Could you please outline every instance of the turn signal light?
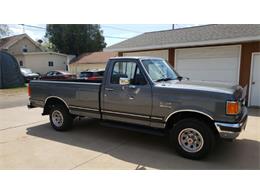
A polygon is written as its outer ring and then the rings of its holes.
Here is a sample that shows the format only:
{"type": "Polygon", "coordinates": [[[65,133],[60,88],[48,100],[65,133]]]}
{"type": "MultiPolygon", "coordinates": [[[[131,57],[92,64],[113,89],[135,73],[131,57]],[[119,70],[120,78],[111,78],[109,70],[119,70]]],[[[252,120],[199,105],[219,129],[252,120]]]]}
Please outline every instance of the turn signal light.
{"type": "Polygon", "coordinates": [[[236,115],[240,113],[240,103],[237,101],[227,101],[226,106],[226,114],[231,115],[236,115]]]}

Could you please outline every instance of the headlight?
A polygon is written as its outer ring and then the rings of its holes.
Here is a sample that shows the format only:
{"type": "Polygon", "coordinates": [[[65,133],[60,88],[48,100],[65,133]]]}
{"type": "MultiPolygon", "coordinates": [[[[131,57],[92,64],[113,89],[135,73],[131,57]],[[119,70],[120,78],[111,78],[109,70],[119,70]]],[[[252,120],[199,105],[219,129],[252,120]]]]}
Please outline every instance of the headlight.
{"type": "Polygon", "coordinates": [[[227,101],[226,104],[226,114],[229,115],[236,115],[240,113],[241,109],[241,105],[239,101],[227,101]]]}

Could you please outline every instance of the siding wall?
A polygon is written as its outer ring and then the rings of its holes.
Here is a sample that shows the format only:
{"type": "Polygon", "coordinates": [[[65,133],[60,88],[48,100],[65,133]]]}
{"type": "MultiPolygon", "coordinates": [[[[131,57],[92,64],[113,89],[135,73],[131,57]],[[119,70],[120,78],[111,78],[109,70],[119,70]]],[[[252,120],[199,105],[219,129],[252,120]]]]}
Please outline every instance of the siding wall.
{"type": "Polygon", "coordinates": [[[28,52],[41,52],[41,49],[33,44],[29,39],[25,37],[25,38],[22,39],[15,44],[11,46],[8,50],[9,53],[13,55],[21,54],[23,53],[22,50],[26,44],[28,52]]]}
{"type": "Polygon", "coordinates": [[[19,65],[20,65],[20,61],[22,61],[23,63],[23,68],[25,64],[24,65],[24,55],[20,54],[22,55],[15,55],[15,57],[19,65]]]}
{"type": "Polygon", "coordinates": [[[168,51],[168,60],[169,64],[173,66],[174,69],[176,67],[175,62],[175,49],[174,48],[170,48],[168,51]]]}
{"type": "Polygon", "coordinates": [[[105,69],[106,65],[106,63],[102,64],[70,64],[68,67],[69,72],[77,74],[88,69],[105,69]]]}
{"type": "MultiPolygon", "coordinates": [[[[238,43],[236,44],[241,44],[241,53],[240,70],[239,83],[242,87],[249,84],[250,76],[251,63],[252,53],[255,52],[260,52],[260,42],[251,42],[247,43],[238,43]]],[[[176,48],[170,48],[167,50],[152,50],[148,51],[128,52],[119,52],[119,56],[150,56],[161,57],[169,61],[170,64],[174,67],[175,67],[175,58],[174,60],[175,54],[175,49],[178,49],[176,48]]],[[[222,46],[220,45],[211,45],[214,46],[222,46]]],[[[230,44],[226,44],[224,45],[228,45],[230,44]]],[[[189,47],[187,48],[191,48],[193,47],[189,47]]],[[[204,46],[207,47],[209,46],[204,46]]]]}
{"type": "Polygon", "coordinates": [[[260,42],[254,42],[250,43],[242,43],[241,57],[240,68],[240,82],[239,82],[241,86],[244,86],[249,84],[250,80],[250,71],[251,67],[252,53],[255,52],[260,52],[260,42]]]}
{"type": "MultiPolygon", "coordinates": [[[[32,69],[33,72],[37,72],[41,74],[44,74],[49,71],[54,70],[66,70],[67,60],[67,56],[60,55],[56,54],[40,53],[38,54],[24,54],[23,57],[24,62],[23,60],[24,67],[32,69]],[[48,66],[48,62],[51,61],[53,61],[54,66],[48,66]]],[[[17,58],[19,59],[23,58],[21,57],[17,58]]]]}
{"type": "Polygon", "coordinates": [[[162,58],[166,60],[169,60],[168,49],[164,49],[166,50],[154,50],[148,51],[132,52],[123,52],[122,55],[125,56],[147,56],[158,57],[162,58]]]}

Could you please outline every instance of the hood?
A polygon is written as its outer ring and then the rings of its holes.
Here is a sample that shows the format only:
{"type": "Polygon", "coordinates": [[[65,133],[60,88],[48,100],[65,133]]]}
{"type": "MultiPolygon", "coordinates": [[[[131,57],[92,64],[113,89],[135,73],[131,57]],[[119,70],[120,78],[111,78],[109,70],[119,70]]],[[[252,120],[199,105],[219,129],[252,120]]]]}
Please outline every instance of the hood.
{"type": "Polygon", "coordinates": [[[169,80],[171,81],[160,82],[156,83],[156,86],[161,87],[173,88],[178,89],[187,89],[192,90],[205,91],[221,93],[230,94],[234,94],[235,92],[243,90],[242,89],[242,87],[238,85],[232,85],[219,82],[213,82],[201,81],[183,80],[180,81],[176,80],[169,80]]]}

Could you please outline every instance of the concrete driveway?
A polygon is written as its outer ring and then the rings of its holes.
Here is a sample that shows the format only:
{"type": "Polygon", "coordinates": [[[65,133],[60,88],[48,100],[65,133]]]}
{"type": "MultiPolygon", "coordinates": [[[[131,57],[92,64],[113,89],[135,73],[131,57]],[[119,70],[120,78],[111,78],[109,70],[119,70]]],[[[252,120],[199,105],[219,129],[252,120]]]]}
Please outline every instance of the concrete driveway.
{"type": "MultiPolygon", "coordinates": [[[[48,121],[48,116],[41,116],[42,110],[38,108],[29,110],[24,106],[17,106],[15,107],[11,106],[2,106],[0,113],[0,169],[137,169],[141,170],[150,169],[247,169],[260,169],[260,110],[254,109],[250,109],[250,114],[246,131],[241,134],[234,142],[221,142],[217,144],[215,151],[207,158],[200,161],[196,161],[185,159],[179,156],[168,146],[167,142],[164,138],[113,128],[103,126],[96,120],[85,119],[80,121],[75,121],[75,126],[71,131],[65,132],[57,132],[52,129],[48,121]]],[[[19,100],[21,102],[25,101],[27,97],[22,95],[19,100]]],[[[17,102],[10,96],[9,101],[17,102]]]]}

